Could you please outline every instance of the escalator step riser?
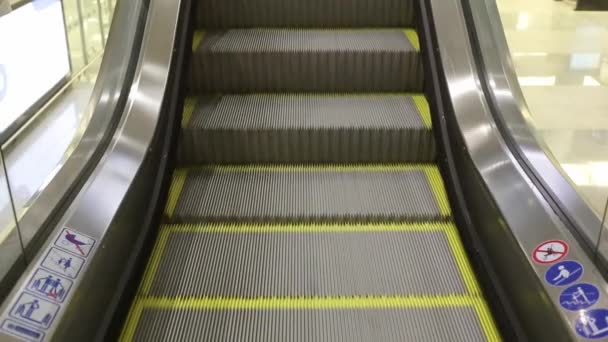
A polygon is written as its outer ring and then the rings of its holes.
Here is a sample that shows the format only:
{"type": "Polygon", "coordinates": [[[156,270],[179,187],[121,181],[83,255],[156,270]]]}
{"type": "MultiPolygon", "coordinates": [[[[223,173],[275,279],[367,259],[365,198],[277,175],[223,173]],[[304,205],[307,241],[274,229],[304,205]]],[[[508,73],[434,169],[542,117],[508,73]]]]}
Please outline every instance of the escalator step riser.
{"type": "Polygon", "coordinates": [[[196,94],[214,92],[227,93],[276,91],[281,92],[393,92],[405,91],[418,92],[422,90],[423,74],[419,53],[411,44],[402,30],[259,30],[253,29],[208,32],[193,57],[190,91],[196,94]]]}
{"type": "Polygon", "coordinates": [[[168,233],[161,259],[150,286],[149,295],[156,297],[234,297],[245,298],[268,297],[341,297],[377,295],[388,296],[407,296],[466,295],[467,289],[456,263],[454,254],[449,243],[447,232],[442,230],[357,232],[257,232],[197,232],[195,227],[190,231],[176,231],[168,233]]]}
{"type": "Polygon", "coordinates": [[[182,165],[211,164],[276,163],[369,163],[434,162],[434,141],[430,130],[390,130],[349,129],[349,130],[278,130],[252,131],[196,130],[184,130],[179,162],[182,165]]]}
{"type": "Polygon", "coordinates": [[[426,173],[420,169],[377,171],[360,171],[338,170],[334,171],[314,170],[276,171],[205,168],[190,171],[186,179],[173,216],[174,222],[292,222],[296,221],[307,222],[403,222],[437,220],[443,220],[447,218],[445,210],[441,210],[426,173]]]}
{"type": "Polygon", "coordinates": [[[435,148],[430,123],[425,123],[412,97],[404,95],[325,96],[321,95],[221,95],[202,97],[189,125],[183,130],[179,156],[180,163],[189,165],[232,163],[370,163],[407,162],[422,163],[435,161],[435,148]]]}
{"type": "Polygon", "coordinates": [[[277,28],[282,27],[336,27],[340,28],[355,27],[414,27],[414,0],[309,0],[305,1],[299,0],[207,0],[199,2],[196,13],[196,28],[217,29],[263,27],[277,28]]]}
{"type": "Polygon", "coordinates": [[[438,307],[378,309],[290,310],[270,310],[254,309],[232,310],[210,309],[206,310],[170,309],[143,308],[140,322],[134,334],[134,341],[318,341],[334,342],[338,341],[361,342],[371,341],[464,342],[487,341],[474,308],[464,307],[438,307]]]}

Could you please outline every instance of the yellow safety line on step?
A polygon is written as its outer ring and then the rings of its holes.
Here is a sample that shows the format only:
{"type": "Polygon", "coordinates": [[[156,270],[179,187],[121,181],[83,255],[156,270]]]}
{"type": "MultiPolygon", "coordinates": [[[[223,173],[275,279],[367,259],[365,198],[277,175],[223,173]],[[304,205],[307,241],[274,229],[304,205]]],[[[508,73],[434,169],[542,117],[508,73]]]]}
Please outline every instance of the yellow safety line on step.
{"type": "Polygon", "coordinates": [[[431,221],[416,223],[375,223],[367,224],[363,223],[347,224],[317,224],[313,223],[295,224],[225,224],[219,223],[177,224],[166,225],[161,228],[161,233],[143,281],[142,292],[147,294],[156,273],[168,235],[172,233],[319,233],[342,232],[388,232],[441,231],[445,232],[447,241],[450,247],[468,293],[472,295],[480,295],[481,292],[455,226],[452,222],[442,222],[431,221]]]}
{"type": "Polygon", "coordinates": [[[430,222],[411,223],[341,224],[249,224],[225,224],[221,223],[177,224],[164,225],[162,226],[147,266],[138,292],[143,295],[148,295],[155,277],[164,253],[165,248],[169,235],[173,233],[279,233],[350,232],[386,232],[409,231],[444,231],[449,238],[448,232],[455,229],[453,222],[430,222]]]}
{"type": "Polygon", "coordinates": [[[139,292],[144,295],[148,294],[162,258],[169,234],[176,233],[319,233],[342,232],[383,232],[444,231],[456,263],[469,294],[480,295],[481,292],[477,284],[476,279],[458,235],[456,228],[452,222],[431,222],[409,223],[335,224],[241,224],[206,223],[190,224],[172,224],[162,226],[148,265],[145,272],[139,292]]]}
{"type": "Polygon", "coordinates": [[[172,181],[169,191],[169,194],[165,210],[167,217],[171,218],[176,207],[182,190],[185,182],[188,170],[186,169],[176,169],[173,174],[172,181]]]}
{"type": "Polygon", "coordinates": [[[405,35],[409,41],[416,51],[420,51],[420,47],[419,38],[416,31],[413,29],[405,29],[403,31],[405,35]]]}
{"type": "Polygon", "coordinates": [[[466,254],[455,226],[452,224],[447,226],[445,231],[446,233],[448,242],[452,250],[454,257],[454,259],[458,267],[467,289],[468,293],[472,295],[482,295],[475,276],[466,254]]]}
{"type": "Polygon", "coordinates": [[[423,222],[419,223],[349,224],[225,224],[218,223],[200,224],[178,224],[162,226],[159,236],[154,248],[137,296],[130,310],[129,315],[120,339],[128,342],[133,339],[143,308],[172,309],[233,309],[237,310],[256,309],[331,309],[350,308],[354,309],[412,307],[424,308],[463,306],[471,306],[475,311],[485,335],[488,341],[500,341],[500,337],[489,309],[482,297],[473,272],[453,222],[423,222]],[[262,232],[272,233],[293,232],[350,232],[424,231],[444,231],[459,269],[463,277],[467,291],[467,295],[388,297],[324,297],[306,298],[302,297],[274,298],[254,298],[256,299],[211,297],[195,298],[179,298],[147,297],[164,252],[169,234],[181,232],[208,233],[220,232],[225,233],[262,232]]]}
{"type": "Polygon", "coordinates": [[[364,296],[342,297],[264,297],[250,298],[228,297],[150,297],[139,299],[143,308],[200,310],[211,309],[227,309],[232,310],[263,309],[352,309],[393,308],[426,308],[449,307],[474,307],[478,299],[474,297],[461,295],[446,295],[442,296],[364,296]]]}
{"type": "Polygon", "coordinates": [[[419,112],[420,116],[426,127],[430,129],[432,127],[432,123],[430,110],[429,105],[425,96],[421,94],[417,94],[419,95],[412,95],[412,98],[419,112]]]}
{"type": "Polygon", "coordinates": [[[444,185],[443,180],[437,167],[432,168],[424,168],[427,175],[427,178],[431,187],[436,200],[437,205],[439,209],[441,216],[445,218],[451,216],[451,211],[446,191],[444,185]]]}
{"type": "Polygon", "coordinates": [[[492,342],[498,342],[502,341],[494,320],[492,315],[486,302],[482,298],[478,298],[475,302],[474,307],[487,341],[492,342]]]}
{"type": "Polygon", "coordinates": [[[149,292],[163,256],[168,237],[171,232],[165,229],[161,229],[158,237],[153,248],[152,253],[148,262],[142,281],[141,286],[139,290],[140,294],[147,295],[149,292]]]}
{"type": "Polygon", "coordinates": [[[136,330],[143,311],[142,301],[140,298],[136,298],[133,303],[131,307],[124,326],[120,336],[119,341],[126,341],[130,342],[134,340],[136,330]]]}
{"type": "Polygon", "coordinates": [[[193,38],[192,47],[192,51],[196,51],[200,45],[206,33],[205,31],[196,31],[194,34],[193,38]]]}
{"type": "Polygon", "coordinates": [[[443,231],[447,232],[454,229],[453,224],[449,222],[422,222],[420,223],[378,223],[366,224],[362,223],[348,224],[316,224],[312,223],[308,224],[218,224],[214,223],[204,224],[176,224],[163,226],[163,231],[167,231],[173,233],[303,233],[348,232],[396,232],[419,231],[443,231]]]}
{"type": "Polygon", "coordinates": [[[461,295],[447,295],[443,296],[406,296],[370,297],[310,297],[234,298],[212,297],[191,298],[176,298],[158,297],[138,298],[131,311],[127,322],[123,330],[120,341],[132,341],[135,335],[137,325],[144,309],[179,310],[262,310],[266,309],[273,310],[317,310],[340,309],[380,309],[403,308],[435,308],[458,307],[471,307],[476,313],[488,341],[500,341],[500,337],[487,308],[481,298],[461,295]]]}
{"type": "Polygon", "coordinates": [[[198,102],[198,98],[196,97],[187,97],[184,102],[183,114],[182,115],[181,127],[184,128],[188,126],[194,111],[198,102]]]}

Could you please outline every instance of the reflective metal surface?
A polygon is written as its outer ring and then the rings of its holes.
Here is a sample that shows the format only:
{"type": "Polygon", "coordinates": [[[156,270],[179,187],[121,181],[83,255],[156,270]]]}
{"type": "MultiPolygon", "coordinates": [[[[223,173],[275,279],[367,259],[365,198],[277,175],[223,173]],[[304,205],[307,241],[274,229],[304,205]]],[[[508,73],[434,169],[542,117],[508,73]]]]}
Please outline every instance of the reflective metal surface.
{"type": "MultiPolygon", "coordinates": [[[[594,250],[598,243],[602,229],[602,221],[593,210],[582,198],[575,187],[560,170],[556,163],[549,155],[549,150],[542,140],[538,140],[531,128],[533,124],[529,121],[531,115],[520,87],[508,47],[498,11],[495,1],[485,0],[468,0],[471,5],[472,13],[486,73],[492,90],[490,97],[491,105],[499,109],[501,117],[515,143],[511,147],[518,158],[523,161],[534,179],[538,180],[543,191],[558,205],[552,209],[562,212],[570,227],[578,231],[583,239],[587,249],[594,250]]],[[[600,255],[606,264],[608,254],[608,249],[600,255]]],[[[608,242],[608,235],[602,238],[608,242]]]]}
{"type": "Polygon", "coordinates": [[[16,270],[15,272],[25,269],[25,260],[23,256],[23,250],[21,240],[17,226],[13,208],[11,201],[9,189],[4,166],[0,158],[0,299],[10,290],[10,284],[12,279],[8,276],[12,269],[16,270]]]}
{"type": "MultiPolygon", "coordinates": [[[[22,19],[39,19],[48,23],[26,32],[16,32],[12,35],[15,42],[25,40],[29,43],[23,51],[25,60],[15,64],[13,72],[27,71],[27,57],[37,59],[42,56],[52,62],[41,69],[32,68],[30,74],[43,80],[42,85],[46,84],[54,75],[63,74],[63,66],[67,71],[71,65],[71,73],[66,73],[61,82],[51,89],[2,132],[2,159],[11,200],[0,203],[1,210],[15,213],[17,224],[16,229],[25,250],[19,262],[12,269],[23,269],[25,263],[30,260],[48,235],[50,228],[61,212],[61,207],[71,200],[70,193],[79,187],[78,178],[87,166],[92,167],[91,157],[75,163],[68,159],[83,157],[74,155],[94,115],[100,118],[111,119],[113,113],[94,111],[95,105],[89,106],[89,100],[98,102],[100,89],[110,89],[110,82],[98,83],[96,95],[92,97],[100,67],[105,43],[104,31],[96,33],[77,23],[87,23],[87,28],[101,20],[109,24],[114,11],[114,0],[74,0],[70,1],[51,1],[33,4],[31,15],[23,15],[22,19]],[[58,35],[40,36],[36,29],[44,26],[58,35]],[[86,50],[72,39],[78,34],[92,49],[86,50]],[[60,44],[54,49],[65,33],[69,43],[67,48],[60,44]],[[88,9],[84,13],[76,10],[76,2],[88,9]],[[83,54],[87,54],[88,65],[82,61],[83,54]],[[105,12],[100,11],[102,2],[105,12]],[[69,170],[68,164],[76,167],[69,170]]],[[[14,89],[16,95],[31,96],[30,89],[21,87],[14,89]]],[[[87,135],[104,133],[108,126],[98,125],[87,135]]],[[[2,278],[0,282],[10,288],[16,277],[2,278]]],[[[4,298],[6,291],[0,290],[0,298],[4,298]]],[[[91,152],[97,146],[87,145],[91,152]]],[[[7,257],[2,259],[7,263],[12,259],[7,257]]],[[[24,5],[30,1],[19,4],[24,5]]]]}
{"type": "MultiPolygon", "coordinates": [[[[140,167],[154,133],[168,75],[166,69],[173,51],[165,47],[173,45],[173,34],[178,4],[156,1],[147,20],[148,26],[152,22],[163,23],[173,10],[173,27],[160,25],[149,27],[143,41],[143,53],[139,53],[137,39],[143,23],[138,19],[147,13],[143,1],[123,1],[118,4],[107,47],[110,52],[103,60],[99,78],[88,110],[95,112],[80,145],[62,168],[73,175],[80,173],[108,132],[115,111],[124,109],[108,147],[89,179],[62,218],[45,244],[45,248],[36,254],[27,270],[2,306],[3,316],[13,315],[19,302],[18,294],[23,292],[35,271],[45,264],[53,248],[57,248],[64,227],[68,227],[74,232],[94,239],[95,243],[91,244],[82,265],[73,262],[72,268],[78,268],[78,272],[74,272],[71,291],[67,293],[61,305],[46,328],[42,325],[46,338],[50,339],[67,312],[73,317],[82,317],[82,311],[74,310],[70,305],[82,279],[91,275],[86,273],[99,251],[104,252],[104,242],[105,234],[116,216],[117,212],[140,167]],[[125,51],[132,52],[139,56],[139,61],[133,61],[131,55],[125,51]],[[132,82],[127,78],[131,69],[135,76],[132,82]],[[119,104],[126,99],[124,107],[119,104]],[[94,115],[99,112],[106,115],[94,115]]],[[[87,311],[104,309],[98,305],[79,305],[79,309],[87,311]]],[[[87,327],[79,320],[80,329],[94,329],[100,322],[91,320],[92,327],[87,327]]],[[[34,219],[45,220],[44,215],[35,215],[34,219]]],[[[87,304],[95,301],[95,297],[86,299],[87,304]]],[[[57,198],[48,198],[44,203],[53,202],[57,198]]],[[[58,183],[70,178],[58,177],[58,183]]],[[[103,287],[96,288],[95,292],[103,292],[103,287]]],[[[61,260],[53,260],[59,264],[64,265],[61,260]]],[[[82,258],[73,258],[74,262],[82,258]]]]}
{"type": "MultiPolygon", "coordinates": [[[[111,133],[108,129],[116,123],[115,109],[119,103],[124,103],[126,96],[125,81],[133,71],[133,67],[129,67],[130,54],[120,52],[130,51],[133,46],[137,46],[138,38],[136,27],[138,21],[130,20],[116,20],[114,30],[122,35],[109,41],[106,47],[108,52],[103,58],[94,87],[87,92],[86,103],[75,113],[70,114],[65,112],[53,120],[50,110],[43,110],[26,125],[20,128],[2,147],[4,153],[9,183],[13,192],[13,199],[27,259],[31,260],[47,237],[59,208],[80,185],[77,181],[91,166],[91,161],[104,141],[108,141],[111,133]],[[43,149],[34,144],[45,144],[47,149],[43,153],[47,159],[42,159],[30,151],[43,149]],[[45,140],[41,133],[52,138],[45,140]]],[[[86,69],[81,74],[86,77],[86,69]]]]}
{"type": "MultiPolygon", "coordinates": [[[[604,294],[595,307],[608,307],[606,296],[608,286],[585,252],[533,184],[505,143],[498,129],[481,85],[463,16],[463,9],[459,1],[430,0],[436,27],[439,51],[455,116],[453,129],[458,128],[462,141],[459,172],[468,198],[472,216],[477,223],[481,239],[486,243],[499,277],[512,301],[528,335],[534,340],[554,340],[583,339],[574,332],[574,323],[586,310],[575,312],[561,309],[559,298],[563,288],[549,285],[544,276],[550,266],[532,261],[532,252],[537,245],[545,241],[559,239],[569,244],[568,260],[578,260],[585,269],[580,281],[596,284],[604,294]],[[485,184],[484,188],[490,196],[484,196],[483,189],[474,189],[475,177],[481,178],[485,184]],[[475,168],[467,167],[465,158],[470,158],[475,168]],[[497,220],[494,212],[499,213],[504,220],[497,220]],[[507,253],[511,245],[517,248],[511,253],[507,253]]],[[[477,31],[488,30],[488,27],[477,27],[477,31]]],[[[504,96],[514,96],[505,91],[504,96]]]]}
{"type": "MultiPolygon", "coordinates": [[[[60,94],[57,99],[25,126],[2,147],[13,203],[18,220],[25,223],[26,229],[21,230],[24,246],[28,246],[31,241],[41,229],[40,224],[32,224],[28,223],[33,212],[28,212],[32,208],[40,207],[39,200],[55,177],[62,174],[60,171],[79,144],[91,118],[85,115],[93,112],[85,111],[95,82],[87,84],[76,84],[70,87],[69,94],[60,94]]],[[[52,189],[54,197],[68,190],[72,182],[65,182],[65,189],[52,189]]],[[[42,213],[43,217],[48,217],[50,212],[42,213]]]]}
{"type": "MultiPolygon", "coordinates": [[[[556,339],[576,338],[570,325],[579,313],[559,311],[559,296],[562,289],[542,283],[547,266],[538,265],[531,261],[531,251],[539,242],[558,238],[570,243],[569,259],[577,259],[586,268],[581,280],[598,284],[604,294],[597,305],[608,306],[607,286],[569,232],[551,210],[542,196],[531,184],[502,139],[490,112],[474,65],[461,6],[458,0],[429,0],[433,10],[442,62],[455,115],[453,128],[460,133],[463,141],[462,160],[470,162],[469,170],[461,170],[463,176],[480,178],[485,182],[484,186],[492,196],[487,198],[468,188],[477,220],[485,223],[479,233],[497,250],[495,256],[504,258],[496,263],[512,298],[519,303],[518,312],[529,318],[527,329],[540,340],[550,335],[556,339]],[[502,244],[517,246],[518,254],[501,254],[502,244]],[[494,211],[498,211],[505,220],[496,222],[494,211]]],[[[66,340],[83,340],[73,338],[87,336],[85,330],[96,330],[100,322],[92,318],[99,318],[109,291],[116,289],[117,263],[123,262],[129,246],[126,242],[139,228],[123,218],[135,212],[119,212],[121,204],[140,193],[131,190],[138,187],[134,182],[142,167],[159,121],[160,109],[166,89],[172,55],[178,14],[179,2],[152,0],[148,12],[147,24],[139,62],[124,113],[109,147],[82,190],[57,227],[48,242],[46,252],[60,235],[62,228],[67,226],[96,240],[72,289],[62,305],[55,322],[48,329],[48,337],[60,336],[66,340]]],[[[2,308],[3,316],[10,309],[45,253],[39,253],[2,308]]],[[[140,2],[132,1],[133,9],[134,13],[141,13],[140,2]]]]}

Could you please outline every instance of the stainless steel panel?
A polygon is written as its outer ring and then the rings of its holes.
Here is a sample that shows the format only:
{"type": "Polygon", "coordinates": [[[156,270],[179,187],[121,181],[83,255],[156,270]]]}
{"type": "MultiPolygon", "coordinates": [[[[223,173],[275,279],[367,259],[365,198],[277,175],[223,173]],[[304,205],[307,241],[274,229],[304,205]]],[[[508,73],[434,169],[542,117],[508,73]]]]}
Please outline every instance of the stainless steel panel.
{"type": "Polygon", "coordinates": [[[449,97],[455,114],[452,127],[462,142],[455,150],[460,176],[467,192],[472,217],[477,224],[479,234],[491,257],[491,261],[529,336],[535,341],[576,339],[583,340],[574,332],[574,322],[585,310],[576,312],[560,309],[560,297],[563,288],[549,285],[545,280],[545,273],[550,265],[535,263],[532,258],[533,249],[540,243],[549,240],[560,239],[567,242],[570,248],[567,258],[577,260],[585,269],[579,281],[597,284],[603,294],[595,307],[608,307],[607,290],[608,286],[578,242],[555,214],[539,191],[534,186],[505,143],[494,121],[477,73],[460,1],[431,0],[441,62],[448,86],[449,97]],[[476,185],[476,178],[483,182],[481,186],[476,185]],[[496,220],[497,214],[505,220],[496,220]]]}
{"type": "MultiPolygon", "coordinates": [[[[117,118],[114,111],[118,103],[125,100],[125,81],[128,77],[130,54],[124,52],[137,45],[137,22],[133,16],[116,20],[113,29],[116,37],[108,41],[107,50],[100,67],[95,85],[80,113],[49,115],[49,111],[42,111],[25,125],[2,146],[10,185],[15,199],[15,207],[27,258],[32,259],[52,229],[49,225],[49,219],[77,186],[77,180],[87,169],[93,167],[89,163],[103,141],[109,140],[108,129],[117,118]],[[30,152],[24,153],[30,149],[44,150],[46,144],[47,159],[45,165],[36,168],[37,163],[43,163],[38,155],[34,157],[30,152]],[[67,134],[68,129],[73,133],[67,134]],[[32,146],[36,144],[43,146],[32,146]]],[[[136,8],[132,3],[129,8],[136,8]]]]}
{"type": "Polygon", "coordinates": [[[13,205],[9,189],[3,161],[0,158],[0,298],[3,298],[8,292],[8,286],[13,279],[9,279],[10,275],[12,269],[23,270],[25,267],[25,260],[23,257],[23,251],[20,234],[15,218],[13,205]]]}
{"type": "MultiPolygon", "coordinates": [[[[543,184],[544,189],[559,206],[559,210],[565,213],[567,218],[572,221],[573,227],[578,230],[589,247],[594,248],[598,243],[602,227],[607,228],[591,207],[587,204],[561,168],[551,157],[551,152],[542,139],[535,134],[533,123],[529,121],[531,117],[530,112],[520,87],[508,47],[500,16],[495,1],[491,0],[468,0],[471,8],[486,73],[492,89],[491,100],[500,111],[501,116],[510,134],[516,145],[512,147],[533,173],[543,184]]],[[[599,252],[608,267],[608,234],[604,234],[599,252]]]]}
{"type": "MultiPolygon", "coordinates": [[[[103,87],[93,94],[97,101],[91,101],[91,110],[106,112],[105,116],[99,116],[101,126],[90,127],[90,135],[83,139],[82,150],[75,150],[75,163],[88,160],[105,133],[112,116],[106,114],[115,112],[118,99],[128,94],[125,110],[107,149],[89,179],[53,231],[45,246],[34,258],[1,308],[3,317],[6,317],[38,267],[61,235],[64,227],[70,227],[72,231],[88,236],[96,241],[80,267],[80,273],[73,279],[71,288],[45,331],[46,339],[52,339],[60,323],[76,318],[78,325],[70,324],[69,331],[75,334],[86,332],[95,333],[102,321],[82,319],[93,312],[100,312],[108,302],[96,302],[109,287],[99,285],[98,274],[88,272],[90,268],[96,266],[94,256],[108,252],[117,256],[119,251],[107,251],[105,247],[107,230],[118,215],[117,209],[121,205],[139,170],[155,130],[168,76],[167,69],[173,52],[166,46],[172,46],[179,3],[155,1],[147,19],[148,29],[142,43],[144,47],[137,64],[133,84],[125,83],[125,71],[132,65],[131,56],[124,51],[140,52],[129,39],[136,38],[141,14],[146,12],[141,1],[126,1],[118,4],[107,48],[111,53],[103,62],[100,77],[114,86],[103,87]],[[91,296],[75,296],[81,283],[86,283],[85,288],[91,296]],[[92,276],[97,278],[95,282],[85,282],[92,276]],[[126,88],[129,93],[122,92],[124,86],[131,86],[126,88]]],[[[104,262],[103,279],[110,279],[112,285],[117,282],[117,274],[111,274],[117,269],[112,262],[104,262]]],[[[129,246],[122,246],[121,250],[126,251],[129,246]]],[[[0,338],[6,337],[0,333],[0,338]]]]}

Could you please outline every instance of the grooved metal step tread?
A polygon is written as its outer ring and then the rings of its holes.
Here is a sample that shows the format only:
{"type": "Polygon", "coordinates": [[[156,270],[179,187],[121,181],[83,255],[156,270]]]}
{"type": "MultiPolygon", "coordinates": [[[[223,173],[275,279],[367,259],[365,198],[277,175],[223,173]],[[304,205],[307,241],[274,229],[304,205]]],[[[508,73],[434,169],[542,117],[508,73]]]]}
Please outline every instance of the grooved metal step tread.
{"type": "MultiPolygon", "coordinates": [[[[404,224],[355,226],[216,226],[203,224],[165,227],[155,249],[154,263],[146,276],[144,293],[157,297],[235,297],[244,298],[267,297],[341,297],[378,295],[387,296],[429,296],[459,294],[464,295],[470,292],[478,292],[473,280],[464,278],[471,277],[470,273],[460,271],[456,260],[462,253],[455,228],[448,223],[427,223],[415,225],[404,224]]],[[[461,268],[468,270],[465,259],[461,268]]]]}
{"type": "Polygon", "coordinates": [[[437,168],[431,165],[402,166],[323,167],[228,167],[214,166],[178,172],[166,214],[176,222],[197,222],[206,221],[219,222],[338,222],[342,221],[379,222],[400,222],[434,220],[445,220],[451,215],[442,181],[437,168]]]}
{"type": "Polygon", "coordinates": [[[159,308],[143,308],[140,315],[139,324],[132,328],[132,332],[123,341],[261,341],[325,341],[329,342],[342,341],[378,341],[455,342],[498,341],[497,337],[487,336],[473,307],[439,307],[435,308],[415,307],[380,309],[343,309],[325,310],[245,309],[235,310],[216,308],[205,310],[195,310],[159,308]]]}
{"type": "Polygon", "coordinates": [[[430,162],[434,160],[434,142],[428,105],[423,95],[393,94],[382,95],[378,94],[247,94],[243,95],[210,95],[199,97],[196,106],[187,106],[185,116],[191,116],[183,130],[180,151],[180,161],[185,164],[250,163],[296,163],[421,162],[430,162]]]}
{"type": "Polygon", "coordinates": [[[191,90],[195,92],[249,92],[280,91],[284,92],[365,91],[409,91],[420,92],[422,88],[422,69],[416,33],[412,30],[384,29],[339,30],[297,29],[233,29],[206,32],[194,52],[191,76],[191,90]]]}
{"type": "Polygon", "coordinates": [[[414,0],[318,0],[253,0],[249,1],[235,0],[205,0],[198,4],[195,17],[196,27],[201,28],[293,27],[410,27],[414,25],[414,0]]]}

